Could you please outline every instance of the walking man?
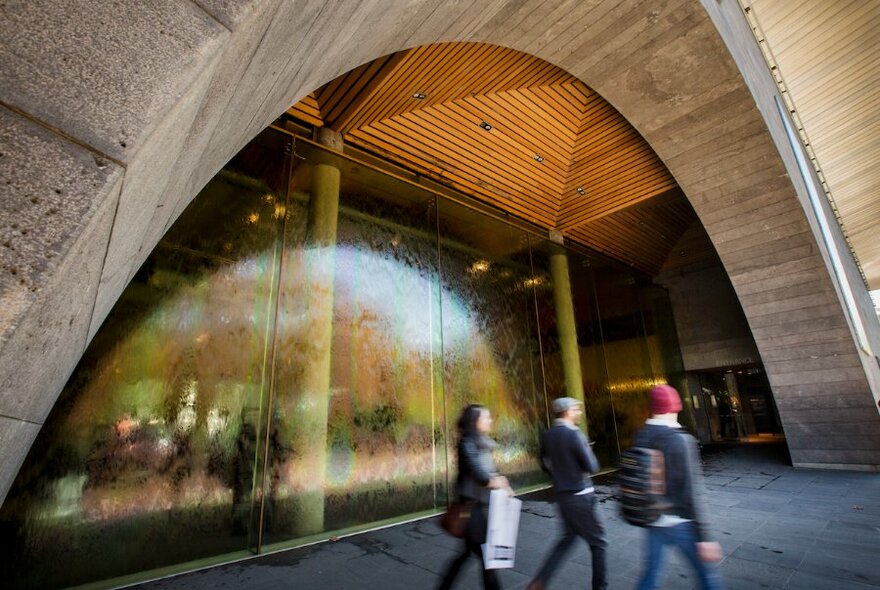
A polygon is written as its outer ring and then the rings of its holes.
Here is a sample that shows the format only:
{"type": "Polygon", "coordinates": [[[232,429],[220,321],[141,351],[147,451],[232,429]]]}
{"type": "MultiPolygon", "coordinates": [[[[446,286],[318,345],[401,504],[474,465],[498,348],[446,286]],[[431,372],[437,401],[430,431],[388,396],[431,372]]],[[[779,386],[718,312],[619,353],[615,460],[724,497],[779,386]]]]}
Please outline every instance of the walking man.
{"type": "Polygon", "coordinates": [[[564,533],[527,590],[542,590],[564,555],[579,535],[589,544],[592,560],[592,590],[603,590],[607,589],[605,552],[606,546],[604,526],[597,508],[597,502],[590,476],[598,471],[599,464],[583,433],[578,427],[583,413],[581,401],[568,397],[563,397],[552,401],[552,410],[556,417],[552,426],[541,438],[541,466],[551,477],[558,506],[564,526],[564,533]]]}
{"type": "Polygon", "coordinates": [[[720,590],[723,585],[714,563],[720,561],[722,554],[719,543],[708,541],[696,488],[700,484],[699,461],[696,442],[694,438],[683,430],[677,420],[677,415],[682,409],[681,399],[677,391],[669,385],[658,385],[649,392],[651,416],[635,437],[633,446],[655,449],[663,452],[665,475],[665,497],[669,507],[658,519],[648,526],[647,564],[637,590],[655,590],[659,581],[664,547],[668,545],[678,547],[688,559],[696,571],[703,590],[720,590]]]}

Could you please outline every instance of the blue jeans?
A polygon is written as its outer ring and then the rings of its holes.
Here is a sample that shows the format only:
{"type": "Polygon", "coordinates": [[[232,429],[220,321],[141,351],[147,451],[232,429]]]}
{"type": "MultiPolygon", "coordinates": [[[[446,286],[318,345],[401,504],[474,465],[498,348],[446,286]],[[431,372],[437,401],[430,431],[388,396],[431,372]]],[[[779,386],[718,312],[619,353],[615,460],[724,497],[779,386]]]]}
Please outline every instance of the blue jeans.
{"type": "Polygon", "coordinates": [[[648,527],[647,566],[638,586],[638,590],[654,590],[659,583],[663,562],[663,551],[665,546],[670,545],[678,547],[685,555],[697,573],[701,586],[705,590],[722,590],[723,586],[720,575],[715,564],[703,562],[698,556],[696,547],[697,539],[693,523],[688,521],[669,527],[648,527]]]}

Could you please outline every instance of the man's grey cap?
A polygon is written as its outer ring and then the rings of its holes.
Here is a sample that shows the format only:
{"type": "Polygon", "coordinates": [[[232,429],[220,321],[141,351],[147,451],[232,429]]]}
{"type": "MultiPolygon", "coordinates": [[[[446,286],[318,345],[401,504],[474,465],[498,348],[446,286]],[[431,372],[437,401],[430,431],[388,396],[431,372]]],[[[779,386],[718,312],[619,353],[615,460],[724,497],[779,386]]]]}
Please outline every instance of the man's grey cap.
{"type": "Polygon", "coordinates": [[[561,414],[573,408],[581,405],[580,401],[574,398],[568,397],[563,397],[552,400],[551,408],[554,414],[561,414]]]}

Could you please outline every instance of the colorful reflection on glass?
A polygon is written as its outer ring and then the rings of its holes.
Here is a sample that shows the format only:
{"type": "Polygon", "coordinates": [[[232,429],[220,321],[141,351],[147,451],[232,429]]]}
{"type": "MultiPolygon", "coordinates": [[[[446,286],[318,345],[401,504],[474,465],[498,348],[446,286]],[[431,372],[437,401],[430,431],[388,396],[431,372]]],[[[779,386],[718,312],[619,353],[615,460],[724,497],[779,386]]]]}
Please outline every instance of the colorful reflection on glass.
{"type": "MultiPolygon", "coordinates": [[[[52,588],[105,580],[207,558],[240,554],[326,536],[330,532],[443,508],[454,472],[454,423],[459,410],[469,402],[482,402],[494,412],[499,467],[519,487],[545,482],[535,458],[540,430],[548,425],[547,402],[565,390],[548,256],[552,248],[513,226],[361,165],[270,129],[249,145],[205,188],[167,234],[127,288],[68,383],[0,511],[0,573],[11,588],[52,588]],[[319,200],[338,197],[338,215],[329,215],[319,200]]],[[[657,334],[670,329],[662,291],[640,296],[645,287],[620,267],[569,251],[568,261],[589,430],[604,467],[613,466],[620,444],[644,416],[643,393],[649,384],[671,373],[677,353],[675,342],[657,334]]]]}
{"type": "MultiPolygon", "coordinates": [[[[454,457],[454,424],[461,409],[469,403],[480,403],[489,408],[495,418],[493,436],[499,445],[496,460],[498,468],[508,476],[514,485],[530,485],[544,480],[536,461],[539,428],[547,425],[533,297],[535,278],[530,264],[528,236],[523,232],[456,203],[440,202],[439,208],[443,359],[443,378],[446,413],[449,425],[447,456],[454,457]]],[[[456,466],[450,464],[450,474],[454,473],[456,466]]]]}

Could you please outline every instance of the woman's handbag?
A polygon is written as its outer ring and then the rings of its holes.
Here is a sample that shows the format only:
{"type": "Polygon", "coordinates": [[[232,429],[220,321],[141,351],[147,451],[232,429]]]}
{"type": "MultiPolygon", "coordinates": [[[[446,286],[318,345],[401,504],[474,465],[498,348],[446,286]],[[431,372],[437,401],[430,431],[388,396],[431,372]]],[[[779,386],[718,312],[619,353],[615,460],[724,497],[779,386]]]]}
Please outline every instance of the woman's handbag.
{"type": "Polygon", "coordinates": [[[446,512],[440,520],[440,526],[451,535],[458,538],[464,537],[467,525],[470,519],[473,502],[463,502],[459,501],[451,504],[446,512]]]}

